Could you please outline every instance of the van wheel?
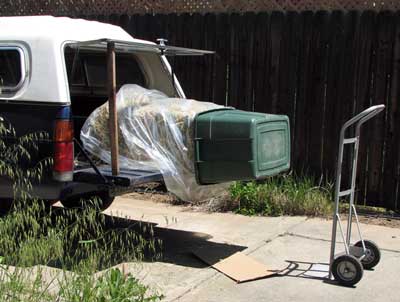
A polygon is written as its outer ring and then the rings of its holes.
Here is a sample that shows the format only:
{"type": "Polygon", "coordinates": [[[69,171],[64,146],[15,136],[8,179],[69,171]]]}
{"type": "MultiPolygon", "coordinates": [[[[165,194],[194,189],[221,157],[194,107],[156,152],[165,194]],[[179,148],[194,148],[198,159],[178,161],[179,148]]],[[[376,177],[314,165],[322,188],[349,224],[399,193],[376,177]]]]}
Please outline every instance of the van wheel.
{"type": "Polygon", "coordinates": [[[60,201],[62,205],[66,208],[71,209],[75,208],[82,209],[86,208],[91,207],[98,209],[99,211],[103,211],[107,209],[112,203],[115,197],[109,195],[107,192],[103,192],[93,195],[94,194],[86,195],[80,195],[65,199],[60,201]]]}

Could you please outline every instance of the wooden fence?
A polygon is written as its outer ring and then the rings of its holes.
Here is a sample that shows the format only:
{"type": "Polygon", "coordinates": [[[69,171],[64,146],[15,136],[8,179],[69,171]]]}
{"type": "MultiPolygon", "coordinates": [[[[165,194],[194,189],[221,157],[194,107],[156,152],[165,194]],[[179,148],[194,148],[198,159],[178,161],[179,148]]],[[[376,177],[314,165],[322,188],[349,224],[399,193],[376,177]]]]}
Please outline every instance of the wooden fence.
{"type": "MultiPolygon", "coordinates": [[[[177,74],[188,96],[199,100],[212,101],[242,109],[262,112],[285,114],[290,117],[292,133],[292,164],[294,169],[331,179],[334,175],[339,131],[344,121],[371,105],[384,103],[388,109],[366,125],[362,131],[357,188],[357,199],[359,203],[385,207],[400,211],[400,12],[319,11],[315,12],[287,12],[228,14],[137,15],[85,16],[89,18],[120,25],[135,37],[153,40],[160,37],[168,38],[170,44],[217,51],[217,56],[204,58],[176,58],[173,62],[177,74]]],[[[344,179],[348,181],[350,164],[345,164],[344,179]]],[[[350,157],[350,149],[345,153],[345,159],[350,157]]]]}
{"type": "MultiPolygon", "coordinates": [[[[268,13],[233,13],[183,14],[85,15],[81,17],[120,25],[135,37],[153,40],[160,37],[167,38],[170,44],[217,51],[217,55],[204,58],[177,58],[172,61],[174,68],[188,96],[199,100],[212,101],[242,109],[263,112],[285,114],[290,117],[292,133],[292,165],[295,170],[333,179],[335,168],[339,130],[344,121],[371,105],[386,104],[386,111],[367,124],[362,131],[357,188],[357,199],[359,203],[385,207],[400,211],[400,12],[386,11],[382,12],[368,11],[326,11],[282,12],[276,11],[268,13]]],[[[346,164],[344,171],[344,180],[348,182],[350,164],[346,164]]],[[[76,17],[76,11],[59,13],[76,17]]],[[[349,159],[351,153],[348,149],[344,159],[349,159]]],[[[11,14],[3,10],[2,14],[11,14]]]]}

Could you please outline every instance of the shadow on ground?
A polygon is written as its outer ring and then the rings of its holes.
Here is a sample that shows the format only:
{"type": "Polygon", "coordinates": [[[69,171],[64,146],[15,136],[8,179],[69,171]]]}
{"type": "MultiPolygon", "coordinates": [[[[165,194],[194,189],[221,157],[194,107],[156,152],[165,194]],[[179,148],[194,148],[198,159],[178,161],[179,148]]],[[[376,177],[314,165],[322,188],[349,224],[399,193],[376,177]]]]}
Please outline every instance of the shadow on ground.
{"type": "Polygon", "coordinates": [[[320,263],[299,261],[289,260],[285,260],[288,264],[287,267],[280,271],[278,271],[276,276],[281,277],[287,277],[302,278],[318,280],[331,285],[342,286],[337,282],[328,278],[329,274],[329,263],[320,263]]]}
{"type": "MultiPolygon", "coordinates": [[[[98,244],[96,248],[106,248],[107,243],[114,234],[118,234],[118,240],[114,242],[109,258],[98,267],[99,271],[112,267],[121,263],[135,261],[131,255],[138,254],[137,247],[144,241],[152,241],[156,243],[153,246],[140,251],[141,261],[148,262],[164,262],[187,267],[198,268],[209,266],[194,256],[193,252],[199,248],[209,250],[218,250],[222,259],[248,247],[215,242],[211,241],[212,237],[208,234],[202,233],[177,230],[161,227],[156,224],[128,218],[122,218],[99,213],[98,219],[102,221],[102,226],[101,233],[108,234],[108,238],[98,244]]],[[[77,241],[63,250],[66,258],[71,257],[76,260],[84,260],[86,256],[82,255],[76,257],[76,252],[82,243],[77,241]]],[[[60,207],[53,207],[51,219],[56,222],[58,217],[68,217],[68,211],[77,211],[67,209],[60,207]]],[[[34,263],[53,267],[72,269],[64,260],[59,259],[55,259],[48,263],[34,263]]],[[[94,235],[89,226],[82,231],[84,234],[84,241],[89,242],[98,240],[98,235],[94,235]]],[[[73,218],[68,224],[73,224],[77,218],[73,218]]]]}
{"type": "Polygon", "coordinates": [[[144,261],[155,261],[171,263],[177,265],[198,268],[206,267],[208,266],[193,255],[193,251],[200,249],[218,250],[221,258],[225,258],[235,253],[243,250],[247,248],[246,246],[233,245],[229,244],[210,241],[212,236],[204,233],[184,231],[161,227],[158,227],[157,224],[140,221],[131,219],[114,217],[107,215],[105,215],[108,230],[115,228],[127,228],[131,231],[141,235],[144,239],[150,239],[149,235],[155,237],[153,238],[161,241],[162,245],[158,251],[161,255],[158,259],[154,259],[154,255],[148,254],[145,255],[144,261]],[[148,229],[152,228],[154,236],[144,231],[144,229],[148,229]]]}

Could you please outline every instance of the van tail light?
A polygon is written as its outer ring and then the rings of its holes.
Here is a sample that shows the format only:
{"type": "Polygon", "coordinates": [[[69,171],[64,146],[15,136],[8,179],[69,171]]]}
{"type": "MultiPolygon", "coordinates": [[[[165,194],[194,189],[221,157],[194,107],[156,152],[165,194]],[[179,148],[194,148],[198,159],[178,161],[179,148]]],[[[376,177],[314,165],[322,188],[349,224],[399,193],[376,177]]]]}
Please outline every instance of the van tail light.
{"type": "Polygon", "coordinates": [[[57,119],[55,123],[54,134],[54,147],[53,170],[53,178],[58,181],[72,181],[73,177],[74,161],[74,144],[73,140],[74,136],[73,127],[73,123],[71,119],[57,119]]]}

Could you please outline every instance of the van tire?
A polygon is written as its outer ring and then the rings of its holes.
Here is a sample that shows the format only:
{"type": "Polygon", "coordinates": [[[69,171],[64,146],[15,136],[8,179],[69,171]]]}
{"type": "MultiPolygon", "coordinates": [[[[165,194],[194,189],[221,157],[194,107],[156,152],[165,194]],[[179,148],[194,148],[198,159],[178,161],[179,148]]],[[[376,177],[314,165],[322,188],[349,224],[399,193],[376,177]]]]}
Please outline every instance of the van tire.
{"type": "Polygon", "coordinates": [[[114,200],[114,196],[110,196],[107,192],[100,192],[102,193],[87,195],[83,195],[71,197],[60,201],[64,208],[71,209],[84,209],[90,207],[96,208],[100,211],[104,211],[105,210],[111,205],[114,200]],[[97,198],[98,198],[99,202],[100,203],[95,205],[91,202],[91,200],[97,198]]]}

